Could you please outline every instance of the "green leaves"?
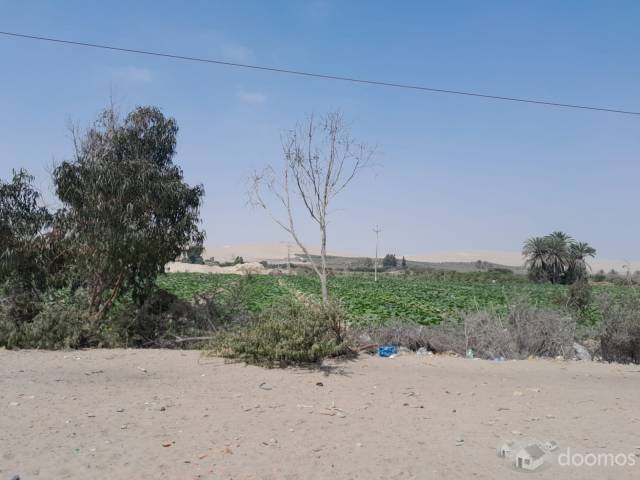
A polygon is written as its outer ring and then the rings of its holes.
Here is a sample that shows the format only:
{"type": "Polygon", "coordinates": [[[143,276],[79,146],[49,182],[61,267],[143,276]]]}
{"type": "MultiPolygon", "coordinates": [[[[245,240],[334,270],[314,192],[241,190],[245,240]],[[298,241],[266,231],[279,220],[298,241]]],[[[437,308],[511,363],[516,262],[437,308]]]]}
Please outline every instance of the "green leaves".
{"type": "Polygon", "coordinates": [[[90,309],[94,318],[100,318],[120,295],[130,291],[136,300],[141,301],[149,294],[158,274],[162,272],[166,263],[177,258],[188,246],[201,244],[204,234],[198,229],[199,211],[204,193],[202,186],[191,187],[184,182],[181,169],[173,163],[178,128],[174,119],[166,117],[156,107],[138,107],[122,121],[113,110],[106,110],[97,121],[80,139],[76,139],[76,157],[71,161],[64,162],[56,168],[53,175],[57,193],[64,206],[65,223],[74,253],[74,266],[79,282],[89,290],[90,309]]]}
{"type": "Polygon", "coordinates": [[[9,182],[0,182],[0,285],[10,280],[14,287],[26,292],[38,290],[45,287],[47,278],[47,272],[49,265],[47,254],[53,217],[46,208],[40,205],[40,194],[32,187],[33,177],[24,170],[13,171],[13,179],[9,182]]]}
{"type": "Polygon", "coordinates": [[[346,347],[335,328],[336,322],[340,322],[340,311],[328,307],[307,304],[288,297],[287,299],[266,309],[262,314],[251,319],[239,328],[224,332],[216,337],[211,344],[213,354],[220,355],[270,367],[315,363],[326,357],[346,352],[346,347]]]}
{"type": "Polygon", "coordinates": [[[158,277],[157,284],[160,288],[169,291],[182,300],[190,301],[201,295],[214,294],[218,297],[224,297],[233,294],[239,284],[247,290],[243,299],[248,309],[253,312],[262,312],[273,304],[289,295],[289,291],[277,281],[276,277],[268,276],[257,276],[243,277],[233,274],[182,273],[169,273],[158,277]]]}
{"type": "MultiPolygon", "coordinates": [[[[512,299],[525,297],[534,305],[550,306],[565,292],[566,287],[558,285],[529,283],[518,278],[496,282],[475,280],[466,282],[460,278],[450,279],[441,279],[426,275],[397,277],[393,276],[382,276],[374,283],[372,275],[367,274],[330,277],[329,285],[335,298],[342,306],[351,321],[358,323],[383,322],[392,319],[409,320],[424,324],[438,323],[447,318],[463,312],[481,309],[491,309],[505,312],[512,299]]],[[[254,312],[261,312],[290,298],[292,293],[320,301],[318,279],[312,276],[274,276],[264,275],[251,277],[246,285],[247,293],[245,300],[249,309],[254,312]]],[[[157,278],[159,287],[167,290],[184,300],[191,300],[200,295],[215,292],[218,296],[228,294],[240,280],[240,276],[228,274],[170,273],[157,278]]]]}
{"type": "Polygon", "coordinates": [[[578,280],[586,278],[589,268],[586,262],[588,257],[595,257],[596,250],[585,242],[577,242],[569,235],[563,232],[557,231],[543,237],[533,237],[525,241],[522,252],[525,259],[525,265],[529,270],[529,277],[535,281],[549,281],[553,283],[562,283],[571,284],[578,280]]]}

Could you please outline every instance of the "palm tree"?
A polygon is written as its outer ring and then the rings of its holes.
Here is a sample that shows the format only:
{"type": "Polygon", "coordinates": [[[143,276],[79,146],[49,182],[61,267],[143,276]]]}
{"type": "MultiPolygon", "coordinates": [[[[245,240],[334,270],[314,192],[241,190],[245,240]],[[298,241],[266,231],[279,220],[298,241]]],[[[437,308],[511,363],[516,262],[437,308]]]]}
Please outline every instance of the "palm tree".
{"type": "Polygon", "coordinates": [[[561,231],[555,231],[550,234],[546,237],[556,239],[563,242],[567,245],[574,243],[574,239],[568,234],[565,233],[561,231]]]}
{"type": "Polygon", "coordinates": [[[585,242],[574,242],[570,244],[569,251],[569,260],[568,277],[570,282],[574,281],[585,276],[590,267],[586,261],[588,257],[594,258],[597,250],[585,242]]]}
{"type": "Polygon", "coordinates": [[[522,254],[525,258],[525,267],[528,268],[531,279],[542,280],[545,276],[547,268],[546,260],[547,256],[547,249],[546,242],[544,237],[534,237],[527,239],[523,247],[522,254]]]}
{"type": "Polygon", "coordinates": [[[569,235],[559,230],[543,237],[531,237],[524,243],[522,253],[525,258],[525,266],[529,271],[530,278],[537,281],[549,280],[553,283],[572,283],[581,278],[585,278],[589,267],[586,261],[588,257],[595,257],[596,250],[587,243],[583,242],[577,242],[569,235]]]}
{"type": "Polygon", "coordinates": [[[560,281],[566,270],[569,264],[569,242],[571,237],[561,232],[555,232],[544,238],[546,247],[546,262],[548,271],[550,275],[550,279],[552,283],[556,283],[560,281]]]}

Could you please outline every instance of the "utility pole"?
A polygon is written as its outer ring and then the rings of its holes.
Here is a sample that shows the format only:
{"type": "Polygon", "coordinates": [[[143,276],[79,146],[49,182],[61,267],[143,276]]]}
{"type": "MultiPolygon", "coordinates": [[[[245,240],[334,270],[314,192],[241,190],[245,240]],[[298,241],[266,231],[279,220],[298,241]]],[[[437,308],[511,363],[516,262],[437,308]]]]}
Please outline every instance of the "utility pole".
{"type": "Polygon", "coordinates": [[[379,225],[376,225],[376,226],[373,230],[376,235],[376,244],[375,253],[374,274],[374,281],[377,282],[377,277],[378,257],[379,239],[379,235],[382,231],[379,227],[379,225]]]}
{"type": "Polygon", "coordinates": [[[287,246],[287,275],[290,275],[291,273],[291,262],[290,255],[291,247],[291,243],[287,241],[283,241],[279,242],[282,244],[286,244],[287,246]]]}
{"type": "Polygon", "coordinates": [[[631,273],[631,265],[629,261],[625,259],[625,264],[623,265],[623,269],[626,270],[626,279],[628,284],[630,285],[632,284],[631,273]]]}

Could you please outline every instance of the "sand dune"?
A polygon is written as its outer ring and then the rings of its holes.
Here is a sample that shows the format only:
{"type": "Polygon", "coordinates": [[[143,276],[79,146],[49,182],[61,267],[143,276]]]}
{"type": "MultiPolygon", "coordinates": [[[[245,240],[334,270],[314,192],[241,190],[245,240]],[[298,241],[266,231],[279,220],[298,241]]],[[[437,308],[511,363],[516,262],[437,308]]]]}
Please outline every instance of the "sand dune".
{"type": "Polygon", "coordinates": [[[197,264],[193,264],[178,262],[170,262],[165,267],[165,271],[175,273],[183,272],[190,273],[213,273],[236,274],[244,274],[251,273],[260,274],[267,273],[267,270],[260,264],[256,262],[250,262],[242,264],[224,267],[218,266],[213,266],[197,264]]]}
{"type": "MultiPolygon", "coordinates": [[[[444,251],[407,255],[407,259],[418,261],[433,262],[473,262],[480,260],[508,266],[520,266],[524,263],[520,251],[480,250],[469,249],[471,250],[444,251]]],[[[206,246],[205,257],[208,258],[212,256],[221,261],[228,261],[238,255],[243,257],[245,261],[253,262],[268,259],[283,259],[287,257],[287,243],[253,243],[245,244],[218,246],[206,246]]],[[[613,269],[623,273],[627,264],[632,272],[640,269],[640,261],[632,261],[604,259],[597,258],[590,261],[593,271],[602,269],[606,271],[613,269]]],[[[365,256],[352,252],[337,250],[330,250],[331,255],[350,257],[359,256],[365,256]]],[[[291,254],[299,253],[300,249],[296,245],[291,244],[291,254]]],[[[319,248],[311,245],[309,249],[312,254],[319,254],[319,248]]],[[[402,251],[396,254],[403,255],[402,251]]]]}
{"type": "MultiPolygon", "coordinates": [[[[215,257],[216,260],[225,261],[231,260],[237,256],[242,256],[245,261],[257,261],[269,259],[287,259],[288,247],[291,254],[302,253],[301,249],[293,243],[288,244],[284,242],[282,243],[254,243],[230,245],[218,246],[206,246],[204,256],[206,258],[215,257]]],[[[308,248],[309,252],[314,255],[319,254],[320,248],[309,244],[308,248]]],[[[332,255],[347,256],[352,256],[349,252],[336,250],[332,250],[332,255]]]]}

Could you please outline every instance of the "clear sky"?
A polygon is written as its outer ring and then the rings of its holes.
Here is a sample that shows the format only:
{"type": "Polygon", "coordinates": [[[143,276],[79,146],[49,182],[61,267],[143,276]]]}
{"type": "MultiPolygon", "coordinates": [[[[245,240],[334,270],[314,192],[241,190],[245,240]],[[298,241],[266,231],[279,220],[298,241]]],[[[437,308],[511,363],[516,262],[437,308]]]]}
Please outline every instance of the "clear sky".
{"type": "MultiPolygon", "coordinates": [[[[282,241],[287,237],[262,214],[246,207],[246,177],[256,168],[281,161],[279,134],[310,113],[342,109],[357,138],[378,146],[377,170],[364,173],[335,204],[329,239],[330,248],[370,255],[375,239],[371,228],[378,222],[384,230],[381,249],[407,255],[442,250],[480,249],[517,251],[526,237],[561,229],[597,247],[600,257],[639,260],[640,117],[543,107],[295,77],[0,37],[0,177],[7,179],[12,168],[27,167],[50,197],[49,173],[52,163],[67,158],[71,149],[66,127],[69,120],[87,125],[108,102],[111,92],[122,109],[154,103],[179,122],[178,160],[189,183],[203,183],[207,194],[202,216],[210,245],[282,241]]],[[[494,94],[640,110],[640,1],[437,2],[345,1],[111,1],[105,2],[0,0],[0,30],[4,30],[232,61],[494,94]]],[[[302,229],[310,244],[317,243],[311,226],[302,229]]]]}

